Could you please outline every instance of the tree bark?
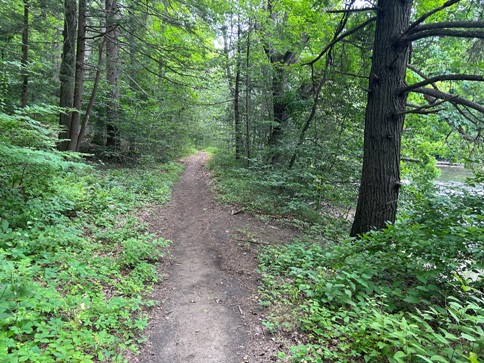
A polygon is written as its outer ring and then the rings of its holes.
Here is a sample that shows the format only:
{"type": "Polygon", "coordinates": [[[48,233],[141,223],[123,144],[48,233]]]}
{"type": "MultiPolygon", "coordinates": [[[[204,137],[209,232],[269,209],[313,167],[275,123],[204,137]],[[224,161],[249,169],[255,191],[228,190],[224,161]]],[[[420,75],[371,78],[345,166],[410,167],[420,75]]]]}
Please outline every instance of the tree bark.
{"type": "MultiPolygon", "coordinates": [[[[281,163],[283,154],[281,150],[282,141],[290,114],[289,114],[285,88],[287,66],[294,64],[297,60],[296,54],[289,50],[285,52],[280,52],[272,45],[270,41],[266,41],[263,46],[267,57],[272,67],[273,72],[270,79],[272,102],[272,118],[273,124],[269,132],[267,143],[271,150],[271,155],[268,161],[272,164],[277,164],[281,163]]],[[[266,9],[269,20],[275,28],[279,28],[275,25],[281,20],[284,22],[287,14],[280,14],[274,11],[274,0],[267,0],[266,9]]],[[[271,37],[284,37],[282,33],[276,31],[272,34],[264,34],[263,36],[268,39],[271,37]]],[[[303,41],[301,49],[304,47],[305,41],[303,41]]]]}
{"type": "Polygon", "coordinates": [[[85,134],[90,117],[94,104],[98,89],[101,73],[101,68],[103,56],[105,41],[106,43],[106,38],[104,38],[99,46],[98,64],[95,75],[93,87],[89,101],[83,118],[78,137],[76,147],[76,151],[79,151],[82,140],[85,134]]]}
{"type": "Polygon", "coordinates": [[[250,128],[250,115],[251,101],[250,94],[251,90],[250,79],[250,41],[251,29],[250,27],[247,33],[246,46],[246,62],[245,67],[246,65],[245,94],[245,130],[246,128],[245,136],[246,140],[245,145],[246,149],[247,165],[248,167],[250,165],[251,153],[250,128]]]}
{"type": "Polygon", "coordinates": [[[405,86],[405,72],[408,60],[410,47],[410,43],[400,41],[401,36],[410,23],[410,18],[413,0],[379,0],[377,6],[378,10],[371,71],[369,79],[369,91],[365,117],[364,150],[363,165],[360,189],[355,217],[351,231],[351,236],[356,236],[374,229],[382,229],[386,224],[395,222],[400,184],[400,153],[407,94],[398,92],[405,86]]]}
{"type": "Polygon", "coordinates": [[[272,164],[276,164],[280,163],[282,155],[281,150],[277,149],[280,145],[284,132],[286,122],[289,118],[288,107],[285,97],[284,87],[285,77],[285,64],[280,61],[272,61],[274,69],[274,74],[272,78],[272,88],[273,110],[273,119],[274,123],[271,130],[268,141],[268,145],[274,149],[270,160],[272,164]]]}
{"type": "Polygon", "coordinates": [[[28,0],[23,1],[23,12],[24,10],[23,19],[22,42],[22,57],[21,61],[22,75],[22,83],[21,106],[22,108],[26,107],[28,102],[28,86],[29,78],[27,69],[28,63],[29,36],[29,11],[30,5],[28,0]]]}
{"type": "Polygon", "coordinates": [[[73,100],[73,107],[77,111],[72,113],[70,124],[69,136],[70,140],[68,146],[68,151],[76,151],[77,147],[80,129],[80,117],[82,109],[82,100],[85,68],[84,61],[85,63],[86,37],[86,22],[87,0],[79,0],[78,30],[77,43],[76,63],[75,82],[73,100]]]}
{"type": "MultiPolygon", "coordinates": [[[[76,15],[77,11],[77,5],[75,0],[64,0],[64,24],[63,39],[64,37],[60,73],[60,107],[65,108],[73,108],[73,102],[75,78],[75,48],[77,24],[77,19],[76,15]]],[[[68,146],[68,141],[71,119],[71,112],[62,112],[60,115],[60,125],[62,129],[59,135],[60,143],[58,147],[61,150],[67,150],[68,146]]]]}
{"type": "Polygon", "coordinates": [[[242,155],[242,128],[240,106],[240,101],[239,103],[240,95],[241,71],[241,26],[239,22],[237,33],[237,44],[236,61],[236,65],[234,87],[234,112],[235,134],[235,157],[238,161],[242,155]]]}
{"type": "Polygon", "coordinates": [[[119,12],[117,0],[105,0],[106,22],[106,63],[107,81],[110,88],[110,97],[107,102],[106,115],[106,129],[107,133],[106,146],[111,148],[116,152],[120,150],[119,109],[120,94],[119,85],[119,50],[118,27],[119,12]]]}

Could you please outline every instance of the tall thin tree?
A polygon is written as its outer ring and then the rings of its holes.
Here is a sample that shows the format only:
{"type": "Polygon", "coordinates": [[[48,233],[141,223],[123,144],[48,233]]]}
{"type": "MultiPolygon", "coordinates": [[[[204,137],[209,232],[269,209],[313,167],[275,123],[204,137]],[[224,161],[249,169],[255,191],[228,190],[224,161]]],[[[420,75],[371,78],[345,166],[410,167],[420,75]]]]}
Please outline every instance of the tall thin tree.
{"type": "MultiPolygon", "coordinates": [[[[70,109],[73,107],[74,88],[75,80],[75,51],[76,41],[77,19],[77,4],[76,0],[64,0],[64,19],[63,42],[63,47],[60,72],[60,107],[70,109]]],[[[71,111],[65,111],[60,113],[60,125],[62,129],[59,135],[60,142],[58,148],[61,150],[67,150],[69,142],[68,141],[71,119],[71,111]]]]}
{"type": "Polygon", "coordinates": [[[28,66],[29,35],[29,18],[30,0],[23,0],[23,18],[22,41],[22,57],[21,61],[22,75],[22,83],[21,106],[22,108],[26,107],[28,102],[28,89],[29,77],[27,68],[28,66]]]}
{"type": "Polygon", "coordinates": [[[106,76],[109,87],[109,96],[106,108],[106,129],[107,133],[106,146],[111,148],[117,152],[120,148],[120,131],[119,127],[120,109],[120,98],[119,77],[120,73],[119,44],[119,26],[120,10],[118,0],[105,0],[106,24],[106,76]]]}
{"type": "Polygon", "coordinates": [[[70,124],[68,150],[72,151],[76,151],[80,129],[80,119],[82,108],[82,99],[84,82],[86,43],[86,24],[87,0],[79,0],[78,21],[77,49],[76,52],[75,81],[73,99],[73,107],[76,111],[72,113],[70,124]]]}

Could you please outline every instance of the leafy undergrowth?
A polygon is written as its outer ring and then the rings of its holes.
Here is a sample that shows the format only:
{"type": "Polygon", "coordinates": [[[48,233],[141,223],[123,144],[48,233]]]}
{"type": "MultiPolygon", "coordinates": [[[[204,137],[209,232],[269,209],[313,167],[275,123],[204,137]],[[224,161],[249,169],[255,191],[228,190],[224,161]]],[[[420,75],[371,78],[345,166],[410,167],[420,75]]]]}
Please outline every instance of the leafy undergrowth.
{"type": "Polygon", "coordinates": [[[230,160],[229,156],[216,155],[211,165],[216,177],[216,186],[223,200],[238,204],[252,211],[262,212],[280,219],[290,216],[293,225],[298,224],[307,236],[291,244],[270,246],[263,249],[260,256],[260,269],[262,276],[261,303],[272,312],[264,324],[269,331],[286,336],[282,344],[293,338],[297,345],[285,349],[277,356],[280,362],[322,363],[373,362],[408,363],[419,362],[475,363],[484,362],[484,200],[475,190],[484,190],[484,177],[473,180],[474,192],[464,190],[448,195],[427,190],[432,184],[426,183],[425,193],[415,193],[410,209],[396,224],[381,231],[370,233],[358,239],[347,238],[346,224],[337,218],[345,215],[329,214],[319,208],[310,208],[312,202],[343,206],[351,203],[351,190],[322,183],[324,176],[304,175],[255,165],[244,168],[230,160]]]}
{"type": "Polygon", "coordinates": [[[142,308],[153,303],[143,298],[158,279],[155,263],[162,255],[162,250],[169,242],[148,233],[135,217],[136,208],[147,202],[164,202],[169,199],[171,187],[181,172],[182,166],[175,164],[152,165],[135,169],[106,169],[101,171],[78,162],[66,161],[66,156],[42,145],[43,151],[29,148],[4,140],[0,145],[0,281],[0,362],[72,362],[123,361],[123,351],[136,349],[136,345],[143,340],[141,332],[147,324],[147,317],[142,308]]]}
{"type": "Polygon", "coordinates": [[[262,304],[269,306],[273,314],[264,324],[269,330],[289,333],[301,331],[303,336],[298,345],[279,355],[281,362],[468,362],[475,363],[484,361],[484,223],[482,198],[464,192],[455,195],[430,197],[422,201],[421,206],[385,230],[368,234],[360,239],[345,239],[338,243],[317,244],[309,241],[297,241],[290,245],[269,247],[261,254],[261,270],[263,277],[262,304]]]}
{"type": "Polygon", "coordinates": [[[234,155],[216,151],[208,166],[213,170],[215,178],[215,186],[222,201],[236,204],[265,218],[275,218],[279,221],[301,230],[310,231],[315,235],[324,234],[327,238],[347,232],[349,225],[347,220],[350,201],[354,198],[355,191],[353,185],[343,187],[330,181],[313,170],[288,170],[283,167],[266,166],[262,161],[253,160],[250,167],[241,167],[240,163],[234,160],[234,155]]]}

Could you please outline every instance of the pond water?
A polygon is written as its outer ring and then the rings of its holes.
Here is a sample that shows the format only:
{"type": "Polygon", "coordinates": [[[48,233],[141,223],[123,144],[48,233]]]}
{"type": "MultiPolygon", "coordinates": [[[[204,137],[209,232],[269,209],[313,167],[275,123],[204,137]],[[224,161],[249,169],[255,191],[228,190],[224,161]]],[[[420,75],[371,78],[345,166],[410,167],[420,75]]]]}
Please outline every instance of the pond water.
{"type": "Polygon", "coordinates": [[[449,183],[464,183],[467,177],[473,177],[473,173],[470,169],[466,169],[462,166],[447,166],[439,165],[438,168],[441,172],[441,175],[437,178],[437,182],[442,184],[449,183]]]}
{"type": "Polygon", "coordinates": [[[455,193],[460,194],[464,190],[471,193],[480,195],[484,197],[484,189],[480,184],[474,187],[470,186],[465,183],[466,179],[474,176],[474,174],[470,169],[466,169],[462,166],[456,166],[438,165],[439,170],[441,171],[441,175],[436,179],[435,184],[439,187],[441,194],[453,194],[455,193]]]}

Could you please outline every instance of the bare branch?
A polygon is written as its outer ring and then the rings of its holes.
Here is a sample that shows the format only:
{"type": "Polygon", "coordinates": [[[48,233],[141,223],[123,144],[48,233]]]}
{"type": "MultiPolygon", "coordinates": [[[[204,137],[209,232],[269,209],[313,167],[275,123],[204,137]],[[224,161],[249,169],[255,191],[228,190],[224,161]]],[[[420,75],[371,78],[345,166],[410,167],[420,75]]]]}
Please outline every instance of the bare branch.
{"type": "Polygon", "coordinates": [[[372,17],[366,21],[358,26],[344,33],[343,33],[328,44],[314,60],[303,65],[312,65],[318,61],[321,57],[337,43],[352,34],[367,26],[369,24],[375,21],[376,21],[377,17],[372,17]]]}
{"type": "Polygon", "coordinates": [[[402,94],[410,92],[415,89],[421,87],[441,81],[449,81],[453,80],[460,81],[484,81],[484,76],[475,75],[459,74],[454,74],[450,75],[441,75],[434,77],[425,79],[425,80],[403,88],[399,92],[399,94],[402,94]]]}
{"type": "Polygon", "coordinates": [[[419,87],[421,88],[414,89],[413,92],[429,95],[433,97],[438,99],[447,100],[454,105],[461,105],[466,106],[479,112],[484,113],[484,106],[476,102],[472,101],[459,96],[448,93],[435,89],[423,87],[419,87]]]}
{"type": "Polygon", "coordinates": [[[422,161],[418,159],[413,158],[401,157],[400,160],[403,161],[408,162],[421,163],[422,161]]]}
{"type": "Polygon", "coordinates": [[[416,114],[425,115],[431,114],[435,114],[441,111],[446,110],[446,108],[433,109],[429,110],[424,110],[422,106],[422,109],[420,109],[406,110],[398,113],[398,115],[416,114]]]}
{"type": "Polygon", "coordinates": [[[468,107],[463,106],[465,109],[471,116],[467,115],[460,107],[459,105],[455,105],[455,107],[459,113],[463,117],[469,121],[476,126],[477,126],[478,122],[476,120],[472,119],[472,117],[476,117],[466,108],[468,107]]]}
{"type": "Polygon", "coordinates": [[[478,139],[479,135],[475,137],[471,135],[466,132],[462,125],[460,125],[456,128],[458,132],[466,141],[473,142],[474,142],[478,139]]]}
{"type": "Polygon", "coordinates": [[[407,103],[407,106],[412,107],[415,109],[420,109],[433,108],[442,104],[446,102],[449,102],[457,96],[455,96],[448,99],[444,99],[440,101],[429,104],[424,106],[412,104],[407,103]]]}
{"type": "Polygon", "coordinates": [[[417,32],[438,29],[454,28],[458,28],[473,29],[471,28],[479,29],[484,28],[484,21],[456,21],[454,22],[445,22],[433,23],[421,25],[414,29],[415,30],[409,33],[413,34],[417,32]]]}
{"type": "Polygon", "coordinates": [[[407,106],[412,107],[414,108],[411,110],[406,110],[399,113],[399,115],[412,114],[428,114],[437,113],[441,111],[445,110],[445,108],[441,108],[437,109],[434,108],[446,102],[451,102],[454,98],[458,97],[456,96],[455,96],[448,99],[440,100],[442,101],[432,103],[427,105],[422,105],[424,106],[419,105],[407,104],[407,106]]]}
{"type": "Polygon", "coordinates": [[[422,15],[405,30],[404,34],[407,34],[432,15],[442,10],[455,4],[461,0],[450,0],[446,2],[443,5],[428,12],[422,15]]]}
{"type": "Polygon", "coordinates": [[[414,41],[420,39],[437,36],[445,37],[448,36],[452,37],[471,38],[475,38],[484,39],[484,31],[474,30],[461,30],[439,29],[431,29],[433,30],[422,31],[416,32],[402,38],[401,41],[408,42],[414,41]]]}
{"type": "MultiPolygon", "coordinates": [[[[410,64],[407,64],[407,68],[408,68],[414,72],[421,77],[425,79],[429,79],[428,78],[421,70],[410,64]]],[[[438,89],[436,85],[435,84],[431,84],[433,88],[438,89]]]]}
{"type": "Polygon", "coordinates": [[[330,14],[343,13],[357,12],[372,11],[377,11],[380,9],[377,7],[368,7],[364,8],[347,9],[337,10],[331,10],[325,11],[330,14]]]}

